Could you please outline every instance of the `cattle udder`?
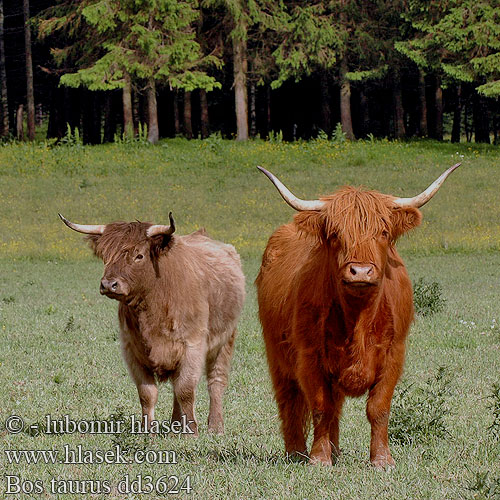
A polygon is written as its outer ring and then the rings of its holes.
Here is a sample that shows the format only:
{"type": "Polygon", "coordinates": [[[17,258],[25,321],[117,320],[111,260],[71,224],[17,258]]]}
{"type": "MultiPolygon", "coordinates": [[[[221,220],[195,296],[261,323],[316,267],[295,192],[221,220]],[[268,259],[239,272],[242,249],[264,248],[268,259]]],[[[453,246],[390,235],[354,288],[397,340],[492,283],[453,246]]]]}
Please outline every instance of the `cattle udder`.
{"type": "Polygon", "coordinates": [[[245,281],[239,257],[234,247],[209,238],[203,229],[186,236],[176,235],[173,217],[170,212],[170,225],[155,225],[139,222],[117,222],[104,225],[84,225],[72,223],[59,214],[64,223],[73,230],[86,234],[93,252],[104,261],[105,269],[100,285],[100,293],[119,301],[119,317],[122,351],[131,376],[137,387],[145,425],[151,427],[158,395],[157,381],[171,380],[174,394],[172,421],[187,420],[190,434],[198,435],[198,425],[194,409],[196,387],[204,370],[206,374],[210,399],[208,430],[223,433],[222,395],[227,384],[238,319],[242,309],[245,295],[245,281]]]}
{"type": "Polygon", "coordinates": [[[345,396],[358,397],[368,392],[366,412],[371,428],[370,461],[376,467],[393,466],[394,462],[388,446],[388,423],[392,396],[404,364],[406,337],[414,315],[412,286],[404,264],[395,247],[396,238],[420,224],[422,216],[418,208],[430,200],[457,164],[447,170],[422,193],[412,198],[398,198],[372,191],[350,187],[345,187],[319,200],[302,200],[296,197],[270,172],[258,167],[271,180],[287,203],[299,212],[292,222],[277,229],[268,241],[256,282],[258,294],[259,314],[266,346],[267,358],[280,417],[286,452],[291,455],[307,457],[306,438],[312,418],[314,433],[309,459],[311,463],[332,464],[332,456],[339,454],[339,422],[345,396]]]}

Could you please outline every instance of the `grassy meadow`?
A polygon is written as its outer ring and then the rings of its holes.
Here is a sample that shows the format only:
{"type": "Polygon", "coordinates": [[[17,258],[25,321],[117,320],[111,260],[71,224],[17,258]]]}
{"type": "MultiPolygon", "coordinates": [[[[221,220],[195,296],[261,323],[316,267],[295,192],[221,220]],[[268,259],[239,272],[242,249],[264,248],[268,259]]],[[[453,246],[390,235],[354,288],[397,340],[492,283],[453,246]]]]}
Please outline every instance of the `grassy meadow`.
{"type": "MultiPolygon", "coordinates": [[[[121,499],[153,499],[171,497],[206,499],[473,499],[500,498],[500,397],[493,397],[494,385],[500,383],[500,158],[498,147],[469,144],[454,145],[429,142],[384,142],[334,143],[322,140],[289,144],[259,141],[241,144],[213,137],[204,141],[166,140],[155,146],[132,144],[86,147],[71,142],[63,146],[11,144],[0,148],[0,498],[121,499]],[[265,244],[273,229],[294,215],[268,180],[254,168],[259,164],[275,173],[298,197],[315,198],[345,184],[362,185],[399,196],[413,196],[429,185],[443,170],[461,160],[462,164],[423,210],[424,224],[398,242],[413,281],[437,282],[445,305],[436,314],[418,316],[410,332],[405,372],[394,397],[390,433],[396,469],[376,471],[369,464],[369,425],[365,416],[365,398],[347,400],[341,424],[341,456],[333,467],[314,467],[286,460],[258,321],[254,281],[265,244]],[[199,385],[197,407],[201,436],[197,439],[82,433],[51,435],[28,428],[35,423],[42,429],[45,416],[89,421],[141,415],[138,398],[120,353],[115,302],[99,295],[102,263],[93,258],[82,237],[63,226],[56,212],[75,222],[92,224],[135,219],[167,224],[170,209],[174,214],[178,233],[188,233],[203,225],[214,238],[232,243],[241,254],[247,281],[247,301],[241,318],[229,386],[224,400],[226,433],[221,437],[207,434],[208,398],[204,379],[199,385]],[[62,450],[65,445],[91,450],[111,450],[118,444],[123,448],[175,452],[176,464],[50,464],[9,464],[5,450],[62,450]],[[120,495],[115,484],[128,474],[130,478],[177,476],[181,483],[190,475],[192,492],[120,495]],[[62,481],[110,480],[112,492],[107,494],[50,493],[50,479],[62,481]],[[44,492],[6,495],[7,474],[42,483],[44,492]],[[19,435],[6,432],[5,421],[10,415],[20,415],[27,426],[19,435]]],[[[169,385],[161,386],[156,419],[169,420],[172,398],[169,385]]]]}

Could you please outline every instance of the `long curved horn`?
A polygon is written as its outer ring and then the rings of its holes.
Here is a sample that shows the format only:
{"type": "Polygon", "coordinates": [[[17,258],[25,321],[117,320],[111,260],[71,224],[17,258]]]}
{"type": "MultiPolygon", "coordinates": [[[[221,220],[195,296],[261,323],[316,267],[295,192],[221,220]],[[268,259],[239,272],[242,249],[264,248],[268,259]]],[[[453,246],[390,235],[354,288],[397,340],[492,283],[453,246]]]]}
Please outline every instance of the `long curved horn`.
{"type": "Polygon", "coordinates": [[[148,228],[147,232],[147,236],[150,238],[158,235],[162,235],[167,236],[172,235],[175,231],[175,222],[171,211],[169,214],[170,226],[164,225],[153,225],[148,228]]]}
{"type": "Polygon", "coordinates": [[[402,207],[411,207],[420,208],[430,200],[436,193],[449,175],[457,168],[462,164],[458,163],[449,168],[424,191],[418,195],[414,197],[410,198],[398,198],[394,200],[395,204],[402,207]]]}
{"type": "Polygon", "coordinates": [[[293,208],[298,211],[311,210],[317,211],[322,209],[324,206],[324,202],[317,200],[303,200],[298,198],[278,179],[270,172],[260,166],[256,167],[267,176],[278,190],[280,194],[287,203],[293,208]]]}
{"type": "Polygon", "coordinates": [[[72,223],[59,213],[58,214],[61,220],[70,228],[78,232],[86,234],[102,235],[107,225],[84,225],[72,223]]]}

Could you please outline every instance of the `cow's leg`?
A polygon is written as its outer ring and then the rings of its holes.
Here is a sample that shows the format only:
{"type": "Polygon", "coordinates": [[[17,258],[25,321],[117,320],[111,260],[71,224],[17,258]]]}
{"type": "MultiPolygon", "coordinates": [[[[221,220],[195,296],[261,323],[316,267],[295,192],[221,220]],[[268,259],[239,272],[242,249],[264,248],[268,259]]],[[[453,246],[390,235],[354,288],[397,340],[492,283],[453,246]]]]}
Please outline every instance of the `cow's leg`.
{"type": "Polygon", "coordinates": [[[392,353],[392,359],[388,359],[386,367],[378,381],[369,392],[366,409],[367,417],[371,425],[370,460],[373,465],[378,468],[382,468],[395,465],[388,446],[388,425],[391,402],[395,386],[401,373],[404,359],[404,345],[401,352],[392,353]]]}
{"type": "Polygon", "coordinates": [[[129,349],[124,348],[123,352],[130,374],[136,385],[142,409],[143,418],[147,416],[148,428],[149,428],[154,417],[154,411],[158,397],[158,390],[153,373],[148,370],[139,363],[133,354],[129,349]]]}
{"type": "Polygon", "coordinates": [[[335,406],[332,401],[331,390],[328,386],[327,381],[319,371],[312,370],[311,367],[318,367],[320,364],[316,353],[312,354],[308,354],[302,351],[298,355],[297,372],[300,385],[305,395],[309,407],[312,413],[314,432],[313,442],[310,454],[310,464],[317,464],[332,465],[332,446],[330,440],[330,425],[335,414],[335,406]]]}
{"type": "Polygon", "coordinates": [[[343,393],[334,389],[332,392],[333,408],[333,417],[330,423],[329,437],[333,448],[333,455],[337,457],[340,455],[339,438],[339,427],[342,408],[344,401],[345,397],[343,393]]]}
{"type": "Polygon", "coordinates": [[[324,405],[316,404],[316,408],[313,412],[313,418],[314,436],[310,454],[310,463],[315,464],[332,465],[332,447],[329,436],[331,416],[331,410],[327,409],[324,405]]]}
{"type": "Polygon", "coordinates": [[[182,416],[182,410],[179,402],[176,397],[174,391],[173,402],[173,409],[172,414],[171,421],[180,421],[182,416]]]}
{"type": "Polygon", "coordinates": [[[227,385],[231,359],[234,348],[234,343],[236,335],[236,328],[232,334],[228,342],[212,357],[210,355],[207,357],[206,372],[209,396],[210,398],[210,405],[208,421],[208,430],[219,434],[223,434],[224,430],[222,401],[224,392],[227,385]]]}
{"type": "Polygon", "coordinates": [[[296,381],[290,379],[284,376],[276,374],[273,379],[275,390],[275,395],[282,424],[281,427],[285,443],[285,450],[289,457],[307,457],[306,438],[306,434],[308,419],[308,410],[306,401],[303,393],[296,381]]]}
{"type": "Polygon", "coordinates": [[[180,366],[172,378],[172,382],[174,394],[174,414],[184,416],[189,423],[192,436],[198,436],[198,426],[194,409],[196,388],[200,379],[205,360],[205,354],[206,350],[203,345],[196,348],[190,347],[186,349],[185,355],[180,366]],[[176,409],[176,401],[180,407],[176,409]]]}

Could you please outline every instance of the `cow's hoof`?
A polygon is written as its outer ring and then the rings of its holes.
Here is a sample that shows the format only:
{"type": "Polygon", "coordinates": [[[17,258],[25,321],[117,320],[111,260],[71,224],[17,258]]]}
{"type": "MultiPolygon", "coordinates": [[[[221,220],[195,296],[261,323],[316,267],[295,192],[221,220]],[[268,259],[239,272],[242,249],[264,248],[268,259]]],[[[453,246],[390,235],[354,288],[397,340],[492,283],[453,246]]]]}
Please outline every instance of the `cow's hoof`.
{"type": "Polygon", "coordinates": [[[315,465],[332,466],[332,462],[331,457],[318,456],[318,457],[311,456],[309,461],[309,465],[315,465]]]}
{"type": "Polygon", "coordinates": [[[395,462],[391,455],[385,456],[387,455],[382,455],[384,456],[376,456],[375,458],[371,459],[371,464],[377,469],[381,470],[390,469],[395,467],[395,462]]]}
{"type": "Polygon", "coordinates": [[[208,428],[208,432],[218,435],[223,435],[224,433],[224,426],[223,424],[211,425],[209,424],[208,428]]]}

